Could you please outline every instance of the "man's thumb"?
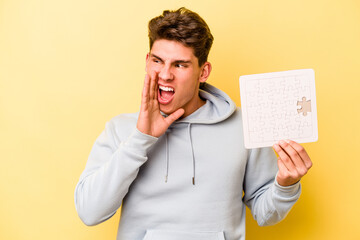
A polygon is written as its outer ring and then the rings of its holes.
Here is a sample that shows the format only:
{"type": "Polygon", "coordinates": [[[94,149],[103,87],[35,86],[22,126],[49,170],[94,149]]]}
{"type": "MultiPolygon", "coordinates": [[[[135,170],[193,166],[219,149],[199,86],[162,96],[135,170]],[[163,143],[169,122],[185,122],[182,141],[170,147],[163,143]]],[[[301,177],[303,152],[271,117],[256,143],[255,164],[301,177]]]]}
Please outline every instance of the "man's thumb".
{"type": "Polygon", "coordinates": [[[165,120],[168,124],[169,126],[175,121],[181,117],[184,113],[185,112],[184,109],[181,108],[177,110],[171,114],[167,117],[166,116],[165,120]]]}

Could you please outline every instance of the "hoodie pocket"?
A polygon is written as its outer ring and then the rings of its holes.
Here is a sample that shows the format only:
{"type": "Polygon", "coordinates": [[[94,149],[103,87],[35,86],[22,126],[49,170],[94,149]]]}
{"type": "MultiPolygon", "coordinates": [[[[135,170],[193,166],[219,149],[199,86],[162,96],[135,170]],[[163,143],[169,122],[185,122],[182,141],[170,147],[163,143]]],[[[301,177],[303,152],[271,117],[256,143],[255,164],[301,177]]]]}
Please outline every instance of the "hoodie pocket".
{"type": "Polygon", "coordinates": [[[224,233],[222,232],[187,232],[177,231],[157,230],[147,230],[145,236],[143,240],[225,240],[224,233]]]}

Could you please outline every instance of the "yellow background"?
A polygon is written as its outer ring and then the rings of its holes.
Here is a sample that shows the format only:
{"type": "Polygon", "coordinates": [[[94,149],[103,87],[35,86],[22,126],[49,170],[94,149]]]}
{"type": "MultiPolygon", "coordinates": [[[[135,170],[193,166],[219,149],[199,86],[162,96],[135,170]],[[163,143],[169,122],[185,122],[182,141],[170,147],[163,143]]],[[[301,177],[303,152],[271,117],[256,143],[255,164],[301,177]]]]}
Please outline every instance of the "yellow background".
{"type": "Polygon", "coordinates": [[[105,122],[114,116],[126,112],[138,111],[144,72],[145,56],[148,50],[147,21],[164,10],[185,6],[199,13],[208,23],[215,37],[215,41],[209,59],[212,63],[213,69],[209,82],[225,91],[240,105],[238,76],[248,74],[306,68],[315,69],[319,131],[319,142],[304,144],[314,163],[313,168],[302,181],[303,191],[301,198],[285,220],[273,227],[258,227],[250,215],[247,216],[247,239],[302,239],[360,239],[359,217],[360,213],[359,202],[360,196],[359,177],[360,162],[358,157],[360,112],[358,104],[360,85],[360,0],[266,0],[216,1],[204,0],[182,1],[158,0],[154,1],[46,0],[0,0],[0,195],[0,239],[115,239],[119,214],[108,221],[95,227],[87,227],[80,221],[75,210],[73,196],[75,186],[82,171],[93,143],[104,127],[105,122]]]}

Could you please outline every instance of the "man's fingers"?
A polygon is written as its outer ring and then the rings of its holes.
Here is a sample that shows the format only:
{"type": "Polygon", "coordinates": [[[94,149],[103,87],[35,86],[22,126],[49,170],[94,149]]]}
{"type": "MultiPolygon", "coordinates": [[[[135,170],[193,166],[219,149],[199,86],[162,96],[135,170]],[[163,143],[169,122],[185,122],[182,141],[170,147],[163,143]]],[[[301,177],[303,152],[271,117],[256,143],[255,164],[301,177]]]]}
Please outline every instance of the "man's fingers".
{"type": "Polygon", "coordinates": [[[304,175],[307,171],[307,169],[304,162],[298,153],[289,143],[284,141],[280,141],[280,145],[281,147],[286,153],[290,158],[295,166],[295,167],[300,175],[304,175]]]}
{"type": "Polygon", "coordinates": [[[274,149],[278,154],[284,164],[284,166],[289,170],[287,171],[293,172],[295,170],[296,172],[296,170],[295,166],[293,162],[289,156],[278,144],[274,144],[273,147],[274,149]]]}
{"type": "Polygon", "coordinates": [[[312,162],[309,156],[303,146],[302,146],[298,143],[291,140],[288,140],[289,144],[294,149],[295,149],[303,161],[307,169],[310,169],[312,166],[312,162]]]}
{"type": "Polygon", "coordinates": [[[278,164],[279,171],[282,175],[283,174],[288,172],[288,170],[285,165],[281,159],[282,158],[278,158],[277,162],[278,164]]]}
{"type": "Polygon", "coordinates": [[[147,108],[147,104],[149,100],[149,92],[150,82],[150,78],[148,74],[145,75],[143,90],[142,92],[141,107],[142,111],[143,111],[147,108]]]}
{"type": "Polygon", "coordinates": [[[301,145],[291,140],[285,141],[280,141],[279,144],[274,144],[273,146],[274,150],[278,153],[279,157],[278,162],[279,169],[279,173],[277,179],[280,185],[287,186],[295,183],[301,179],[308,171],[312,164],[310,158],[304,149],[301,145]]]}
{"type": "Polygon", "coordinates": [[[150,82],[149,77],[148,73],[147,75],[146,73],[144,80],[144,84],[142,94],[142,99],[147,98],[148,96],[148,91],[150,82]]]}
{"type": "Polygon", "coordinates": [[[150,77],[150,83],[149,94],[149,98],[150,100],[157,99],[157,73],[152,73],[150,77]]]}

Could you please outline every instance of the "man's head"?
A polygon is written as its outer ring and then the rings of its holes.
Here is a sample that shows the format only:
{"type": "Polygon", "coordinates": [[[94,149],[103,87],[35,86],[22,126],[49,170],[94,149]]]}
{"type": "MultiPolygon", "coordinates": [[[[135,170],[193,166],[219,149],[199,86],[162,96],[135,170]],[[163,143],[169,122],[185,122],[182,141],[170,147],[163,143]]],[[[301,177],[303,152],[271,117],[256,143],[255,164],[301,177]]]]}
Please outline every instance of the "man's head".
{"type": "Polygon", "coordinates": [[[207,80],[211,71],[211,65],[207,60],[208,53],[212,44],[213,38],[208,27],[203,19],[197,14],[184,8],[174,11],[164,11],[162,15],[151,20],[149,24],[150,51],[146,56],[146,73],[156,81],[158,88],[157,100],[161,111],[168,115],[181,108],[185,110],[183,116],[184,118],[206,103],[199,95],[199,85],[207,80]]]}
{"type": "Polygon", "coordinates": [[[196,13],[185,8],[181,8],[175,11],[166,10],[159,16],[154,18],[150,21],[148,27],[149,31],[150,51],[155,41],[161,39],[178,41],[185,46],[193,49],[193,54],[197,57],[199,66],[203,65],[207,60],[209,52],[213,42],[213,37],[205,21],[196,13]]]}

